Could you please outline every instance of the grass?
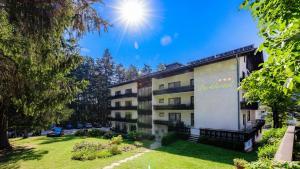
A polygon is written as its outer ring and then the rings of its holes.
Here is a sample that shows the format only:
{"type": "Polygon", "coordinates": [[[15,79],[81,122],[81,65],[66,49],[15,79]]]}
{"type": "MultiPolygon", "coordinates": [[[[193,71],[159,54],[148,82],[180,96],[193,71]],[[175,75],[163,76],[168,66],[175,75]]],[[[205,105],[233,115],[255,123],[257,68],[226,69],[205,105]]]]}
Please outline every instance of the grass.
{"type": "Polygon", "coordinates": [[[11,142],[16,150],[5,155],[0,156],[0,169],[15,169],[19,168],[26,169],[51,169],[55,168],[64,169],[87,169],[102,168],[112,163],[128,157],[133,155],[137,152],[142,150],[138,149],[131,152],[127,152],[111,157],[103,159],[97,159],[90,161],[81,161],[71,160],[72,150],[74,144],[83,141],[95,141],[104,143],[109,141],[109,140],[98,138],[87,138],[71,136],[60,137],[54,138],[43,137],[34,137],[26,139],[12,139],[11,142]]]}
{"type": "MultiPolygon", "coordinates": [[[[115,162],[126,158],[133,155],[142,149],[140,149],[130,152],[123,153],[115,156],[103,159],[97,159],[90,161],[81,161],[71,160],[71,153],[73,145],[84,140],[87,141],[96,141],[104,143],[109,141],[101,138],[84,138],[72,136],[67,136],[56,138],[38,137],[34,137],[26,139],[14,139],[10,141],[15,146],[15,151],[4,156],[0,157],[0,169],[15,169],[19,168],[24,169],[36,169],[34,168],[45,169],[55,168],[64,169],[98,169],[102,168],[115,162]]],[[[204,169],[208,168],[233,169],[233,158],[242,158],[248,161],[253,161],[257,158],[255,152],[249,153],[243,153],[215,147],[207,145],[191,143],[186,141],[177,141],[177,142],[168,146],[153,150],[136,159],[122,164],[115,168],[122,169],[148,169],[149,164],[152,169],[204,169]]],[[[147,141],[143,144],[148,146],[153,142],[147,141]]],[[[131,144],[134,142],[126,141],[124,144],[131,144]]]]}
{"type": "Polygon", "coordinates": [[[248,161],[253,161],[257,159],[256,152],[244,153],[215,147],[207,145],[191,143],[186,141],[177,141],[177,142],[169,146],[158,149],[145,154],[141,157],[123,164],[115,168],[120,169],[133,169],[131,168],[140,169],[146,169],[150,166],[151,169],[213,169],[233,169],[233,158],[242,158],[248,161]]]}

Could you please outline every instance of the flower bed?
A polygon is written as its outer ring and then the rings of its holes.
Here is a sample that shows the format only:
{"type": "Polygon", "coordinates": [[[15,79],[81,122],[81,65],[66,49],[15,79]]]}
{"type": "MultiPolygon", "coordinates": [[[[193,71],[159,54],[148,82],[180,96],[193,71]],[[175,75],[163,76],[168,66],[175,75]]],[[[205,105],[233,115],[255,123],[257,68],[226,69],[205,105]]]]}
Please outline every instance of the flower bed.
{"type": "Polygon", "coordinates": [[[136,149],[136,146],[129,145],[125,145],[121,146],[120,144],[123,142],[123,138],[119,135],[120,136],[114,137],[112,138],[108,144],[99,143],[95,142],[88,142],[84,141],[79,143],[77,143],[73,146],[72,159],[75,160],[82,160],[80,161],[89,160],[93,160],[97,158],[105,158],[120,154],[123,152],[127,152],[136,149]]]}

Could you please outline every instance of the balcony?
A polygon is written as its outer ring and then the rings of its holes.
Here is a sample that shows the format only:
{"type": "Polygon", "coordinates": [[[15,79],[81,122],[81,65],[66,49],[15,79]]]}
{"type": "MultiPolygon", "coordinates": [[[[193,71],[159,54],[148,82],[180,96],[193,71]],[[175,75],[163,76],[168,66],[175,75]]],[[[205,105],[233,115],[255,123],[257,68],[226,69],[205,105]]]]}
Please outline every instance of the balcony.
{"type": "Polygon", "coordinates": [[[194,91],[194,87],[193,85],[189,85],[187,86],[183,86],[179,87],[171,88],[156,90],[153,91],[153,95],[159,95],[171,93],[178,93],[185,92],[194,91]]]}
{"type": "Polygon", "coordinates": [[[120,117],[109,117],[108,120],[111,121],[125,122],[130,123],[137,123],[137,119],[122,118],[120,117]]]}
{"type": "Polygon", "coordinates": [[[141,115],[152,115],[152,110],[150,109],[151,110],[142,109],[138,109],[138,114],[141,115]]]}
{"type": "Polygon", "coordinates": [[[152,128],[152,124],[145,123],[139,122],[138,123],[138,127],[141,128],[146,128],[151,129],[152,128]]]}
{"type": "Polygon", "coordinates": [[[240,104],[240,108],[243,109],[253,110],[257,110],[259,106],[257,102],[249,104],[248,105],[246,101],[241,101],[240,104]]]}
{"type": "Polygon", "coordinates": [[[113,100],[112,99],[126,98],[133,97],[137,97],[137,93],[127,93],[123,94],[120,94],[108,97],[110,98],[109,99],[113,100]]]}
{"type": "Polygon", "coordinates": [[[177,104],[173,105],[156,105],[152,106],[154,107],[154,110],[193,110],[194,108],[194,104],[177,104]]]}
{"type": "Polygon", "coordinates": [[[137,110],[137,106],[119,106],[117,107],[110,107],[110,110],[137,110]]]}

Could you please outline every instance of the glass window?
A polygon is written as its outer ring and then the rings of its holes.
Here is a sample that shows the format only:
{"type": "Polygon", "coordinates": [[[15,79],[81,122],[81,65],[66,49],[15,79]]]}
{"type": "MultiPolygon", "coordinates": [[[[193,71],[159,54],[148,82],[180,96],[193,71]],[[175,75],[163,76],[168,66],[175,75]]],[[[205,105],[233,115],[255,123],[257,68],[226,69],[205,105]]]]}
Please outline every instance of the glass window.
{"type": "Polygon", "coordinates": [[[159,103],[164,103],[164,99],[162,97],[160,100],[159,98],[159,103]]]}
{"type": "Polygon", "coordinates": [[[132,101],[125,101],[125,106],[128,107],[132,106],[132,101]]]}
{"type": "Polygon", "coordinates": [[[159,117],[164,117],[164,112],[160,112],[159,115],[159,117]]]}
{"type": "Polygon", "coordinates": [[[132,117],[132,113],[130,112],[126,112],[125,115],[126,120],[127,119],[131,119],[132,117]]]}
{"type": "Polygon", "coordinates": [[[181,120],[181,113],[169,113],[169,121],[174,122],[180,122],[181,120]]]}
{"type": "Polygon", "coordinates": [[[121,91],[116,91],[115,94],[116,96],[121,95],[121,91]]]}
{"type": "Polygon", "coordinates": [[[164,89],[164,84],[160,84],[159,87],[160,91],[162,89],[164,89]]]}
{"type": "Polygon", "coordinates": [[[119,112],[115,112],[115,118],[121,118],[121,113],[119,112]]]}
{"type": "Polygon", "coordinates": [[[115,107],[120,107],[120,102],[118,101],[119,102],[115,102],[115,107]]]}
{"type": "Polygon", "coordinates": [[[191,105],[194,105],[194,96],[191,96],[190,100],[191,98],[190,102],[191,100],[191,105]]]}
{"type": "Polygon", "coordinates": [[[181,104],[181,98],[179,97],[175,97],[177,98],[169,98],[169,105],[176,105],[181,104]]]}
{"type": "Polygon", "coordinates": [[[180,87],[180,81],[176,81],[178,82],[174,82],[168,83],[168,88],[173,88],[180,87]]]}
{"type": "Polygon", "coordinates": [[[247,120],[248,121],[250,121],[250,111],[248,111],[247,120]]]}
{"type": "Polygon", "coordinates": [[[194,113],[191,113],[191,126],[194,126],[194,113]]]}
{"type": "Polygon", "coordinates": [[[132,89],[126,89],[125,92],[125,94],[129,94],[132,93],[132,89]]]}
{"type": "Polygon", "coordinates": [[[194,79],[190,79],[190,86],[194,86],[194,79]]]}

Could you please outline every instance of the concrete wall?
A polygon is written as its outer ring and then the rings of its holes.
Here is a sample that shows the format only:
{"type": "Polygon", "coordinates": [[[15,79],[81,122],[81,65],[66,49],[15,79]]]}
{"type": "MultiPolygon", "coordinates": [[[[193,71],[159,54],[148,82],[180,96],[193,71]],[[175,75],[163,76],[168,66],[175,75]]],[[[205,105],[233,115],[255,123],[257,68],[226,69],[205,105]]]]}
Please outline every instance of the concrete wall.
{"type": "Polygon", "coordinates": [[[235,58],[233,59],[227,60],[195,68],[194,71],[194,77],[195,89],[194,93],[195,105],[195,128],[208,128],[217,129],[238,130],[238,105],[237,78],[237,62],[235,58]]]}

